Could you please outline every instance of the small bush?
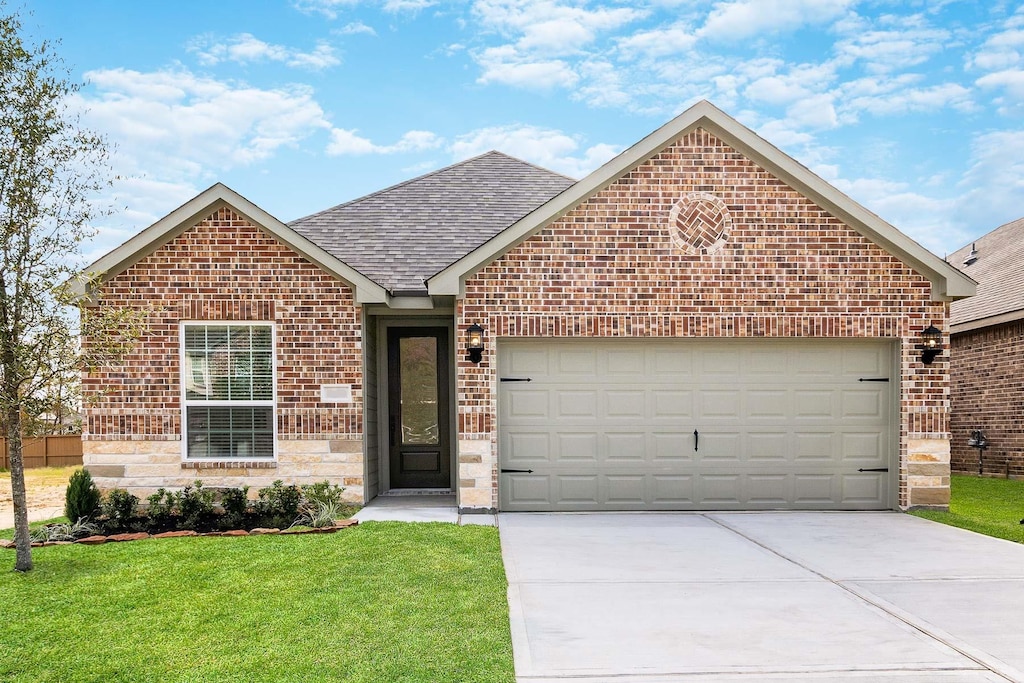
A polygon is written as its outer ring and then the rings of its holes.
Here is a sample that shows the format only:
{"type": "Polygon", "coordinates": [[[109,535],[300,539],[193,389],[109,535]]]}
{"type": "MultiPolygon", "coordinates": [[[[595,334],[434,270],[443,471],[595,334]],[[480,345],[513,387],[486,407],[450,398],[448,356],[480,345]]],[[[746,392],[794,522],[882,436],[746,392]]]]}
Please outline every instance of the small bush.
{"type": "Polygon", "coordinates": [[[201,480],[196,480],[194,485],[188,485],[176,495],[176,501],[177,512],[182,517],[180,525],[183,529],[199,530],[210,526],[214,511],[213,501],[215,494],[213,490],[203,488],[201,480]]]}
{"type": "Polygon", "coordinates": [[[302,487],[302,495],[303,501],[313,505],[328,504],[332,504],[337,507],[342,506],[342,494],[344,490],[341,486],[333,485],[327,480],[321,482],[317,482],[313,484],[302,487]]]}
{"type": "Polygon", "coordinates": [[[169,527],[172,523],[172,517],[176,501],[176,495],[168,490],[161,488],[147,498],[147,508],[146,513],[150,521],[151,528],[164,528],[169,527]]]}
{"type": "Polygon", "coordinates": [[[86,520],[94,516],[100,504],[101,495],[94,483],[88,470],[82,468],[74,472],[70,477],[65,498],[65,515],[70,522],[74,523],[80,520],[86,520]]]}
{"type": "Polygon", "coordinates": [[[101,513],[107,517],[109,526],[120,528],[126,528],[130,526],[137,514],[139,498],[122,489],[112,489],[101,504],[101,513]]]}
{"type": "Polygon", "coordinates": [[[291,526],[299,516],[299,509],[301,494],[299,487],[292,485],[285,486],[281,480],[276,480],[272,486],[263,488],[258,491],[258,499],[254,507],[262,525],[283,528],[291,526]]]}
{"type": "Polygon", "coordinates": [[[220,503],[224,511],[224,517],[221,526],[227,529],[240,528],[244,525],[246,516],[249,511],[248,486],[240,488],[232,488],[222,489],[220,493],[220,503]]]}

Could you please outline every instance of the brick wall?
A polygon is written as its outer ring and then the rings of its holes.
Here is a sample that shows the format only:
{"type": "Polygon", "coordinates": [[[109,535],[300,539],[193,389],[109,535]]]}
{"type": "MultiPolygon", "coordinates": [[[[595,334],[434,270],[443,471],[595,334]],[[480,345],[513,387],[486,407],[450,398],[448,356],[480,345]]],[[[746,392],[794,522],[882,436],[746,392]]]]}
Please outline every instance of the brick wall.
{"type": "Polygon", "coordinates": [[[301,483],[325,479],[347,486],[350,499],[362,499],[362,380],[361,313],[348,286],[284,246],[228,208],[218,210],[105,284],[97,297],[99,305],[153,307],[146,333],[123,363],[83,376],[83,392],[89,400],[84,419],[85,462],[98,476],[100,486],[120,486],[143,492],[161,486],[179,486],[198,478],[215,485],[265,485],[278,478],[301,483]],[[211,465],[181,462],[180,320],[223,321],[274,321],[276,338],[278,459],[276,463],[257,462],[211,465]],[[321,384],[352,384],[352,404],[324,404],[319,401],[321,384]]]}
{"type": "Polygon", "coordinates": [[[948,377],[945,363],[923,366],[916,348],[921,330],[933,323],[945,331],[949,305],[930,300],[930,282],[710,134],[698,128],[468,279],[458,310],[458,330],[476,322],[487,328],[488,342],[483,362],[478,367],[460,358],[458,371],[460,460],[479,465],[481,453],[489,454],[491,477],[460,477],[460,500],[479,500],[483,506],[497,504],[495,339],[523,337],[865,337],[901,339],[900,454],[900,506],[941,506],[948,503],[948,377]]]}
{"type": "Polygon", "coordinates": [[[952,337],[951,364],[951,466],[954,471],[978,474],[978,450],[966,445],[972,429],[982,429],[991,444],[984,454],[984,472],[990,474],[1024,477],[1024,348],[1024,320],[956,334],[952,337]]]}

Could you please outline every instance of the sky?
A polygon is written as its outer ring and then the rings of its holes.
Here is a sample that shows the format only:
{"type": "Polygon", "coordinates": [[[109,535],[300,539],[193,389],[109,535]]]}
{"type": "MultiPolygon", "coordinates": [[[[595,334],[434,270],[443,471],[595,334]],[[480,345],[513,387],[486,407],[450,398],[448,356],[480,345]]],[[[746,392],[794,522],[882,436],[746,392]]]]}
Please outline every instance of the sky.
{"type": "Polygon", "coordinates": [[[84,249],[86,262],[94,260],[218,181],[224,183],[282,221],[290,221],[493,149],[579,179],[703,98],[711,102],[941,257],[1008,221],[1024,216],[1024,3],[995,0],[649,0],[640,3],[611,0],[177,0],[171,3],[116,0],[9,0],[3,11],[21,11],[24,37],[56,42],[74,81],[85,84],[68,105],[113,146],[113,170],[119,177],[101,202],[114,208],[84,249]]]}

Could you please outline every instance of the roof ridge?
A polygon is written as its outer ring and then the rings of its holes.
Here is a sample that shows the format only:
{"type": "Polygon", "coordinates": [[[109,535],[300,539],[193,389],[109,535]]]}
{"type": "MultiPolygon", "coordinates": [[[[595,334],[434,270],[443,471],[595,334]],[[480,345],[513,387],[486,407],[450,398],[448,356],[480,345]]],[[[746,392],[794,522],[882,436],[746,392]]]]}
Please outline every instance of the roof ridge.
{"type": "Polygon", "coordinates": [[[501,156],[556,176],[562,177],[576,183],[576,179],[517,158],[500,151],[492,149],[480,154],[400,182],[384,188],[293,220],[288,222],[290,226],[320,215],[353,205],[436,175],[493,155],[501,156]]]}
{"type": "Polygon", "coordinates": [[[987,232],[980,236],[969,241],[949,254],[951,256],[979,242],[995,235],[1008,228],[1017,227],[1019,223],[1024,228],[1024,216],[1007,222],[987,232]]]}

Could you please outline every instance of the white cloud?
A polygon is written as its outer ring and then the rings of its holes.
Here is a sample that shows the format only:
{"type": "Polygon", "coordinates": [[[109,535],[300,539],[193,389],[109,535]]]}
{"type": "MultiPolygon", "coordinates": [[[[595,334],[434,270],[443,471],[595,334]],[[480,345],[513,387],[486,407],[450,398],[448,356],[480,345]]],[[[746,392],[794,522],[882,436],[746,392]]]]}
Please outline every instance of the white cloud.
{"type": "Polygon", "coordinates": [[[426,151],[440,147],[444,141],[434,133],[427,131],[410,131],[406,133],[396,142],[390,145],[377,145],[367,138],[357,135],[357,131],[335,128],[330,131],[330,141],[326,149],[326,153],[332,156],[378,154],[388,154],[426,151]]]}
{"type": "Polygon", "coordinates": [[[975,106],[972,99],[970,90],[959,84],[953,83],[946,83],[927,87],[904,89],[888,92],[883,95],[856,97],[845,103],[845,107],[853,111],[863,111],[879,116],[902,114],[913,112],[933,112],[948,107],[961,111],[971,111],[975,106]]]}
{"type": "Polygon", "coordinates": [[[527,89],[546,90],[556,87],[570,88],[578,82],[578,76],[568,64],[561,60],[533,60],[520,54],[513,46],[507,46],[489,48],[473,55],[483,71],[476,82],[483,84],[498,83],[527,89]]]}
{"type": "Polygon", "coordinates": [[[656,58],[688,52],[695,46],[697,39],[691,27],[683,23],[678,23],[668,27],[641,31],[628,36],[617,39],[618,48],[625,58],[629,59],[641,56],[648,58],[656,58]]]}
{"type": "Polygon", "coordinates": [[[822,24],[842,17],[855,0],[734,0],[729,2],[718,2],[707,18],[705,25],[697,32],[700,37],[723,42],[733,42],[768,33],[788,31],[805,26],[822,24]]]}
{"type": "Polygon", "coordinates": [[[361,0],[293,0],[293,7],[304,13],[311,14],[319,14],[329,19],[333,20],[337,18],[339,11],[351,8],[359,4],[361,0]]]}
{"type": "Polygon", "coordinates": [[[601,143],[580,151],[580,140],[561,131],[526,125],[504,126],[483,128],[457,137],[449,147],[454,159],[459,160],[472,157],[494,149],[575,178],[583,177],[610,159],[621,150],[615,146],[601,143]]]}
{"type": "Polygon", "coordinates": [[[373,28],[362,22],[357,21],[355,22],[351,22],[337,31],[338,34],[343,35],[353,35],[364,34],[376,36],[377,34],[373,28]]]}
{"type": "Polygon", "coordinates": [[[301,86],[271,89],[264,89],[197,76],[186,70],[143,73],[124,69],[89,71],[86,76],[96,90],[96,96],[79,95],[80,106],[88,111],[85,117],[91,126],[106,133],[119,144],[122,154],[155,160],[169,159],[189,167],[197,165],[212,169],[225,169],[267,158],[279,148],[291,145],[321,129],[329,127],[322,109],[313,98],[311,89],[301,86]]]}
{"type": "Polygon", "coordinates": [[[383,4],[384,10],[391,13],[397,13],[406,12],[415,13],[427,8],[432,7],[438,3],[434,0],[385,0],[383,4]]]}
{"type": "Polygon", "coordinates": [[[1024,100],[1024,69],[1017,69],[1015,70],[1006,70],[988,74],[978,79],[975,84],[984,88],[1002,88],[1012,97],[1019,100],[1024,100]]]}
{"type": "Polygon", "coordinates": [[[216,42],[212,36],[207,35],[196,38],[189,45],[187,49],[196,55],[201,63],[211,65],[224,61],[231,61],[243,64],[270,61],[275,61],[294,67],[318,70],[341,64],[332,46],[324,42],[319,42],[312,52],[304,52],[284,46],[269,44],[248,33],[241,33],[222,41],[216,42]]]}
{"type": "Polygon", "coordinates": [[[835,48],[839,60],[847,65],[859,60],[865,63],[866,68],[871,72],[886,73],[919,65],[927,61],[934,55],[941,52],[950,39],[950,32],[921,25],[920,17],[904,18],[909,27],[891,30],[858,31],[853,37],[837,42],[835,48]]]}
{"type": "Polygon", "coordinates": [[[839,123],[832,96],[827,94],[821,94],[804,98],[791,105],[787,110],[787,118],[796,125],[814,129],[824,129],[835,128],[839,123]]]}

